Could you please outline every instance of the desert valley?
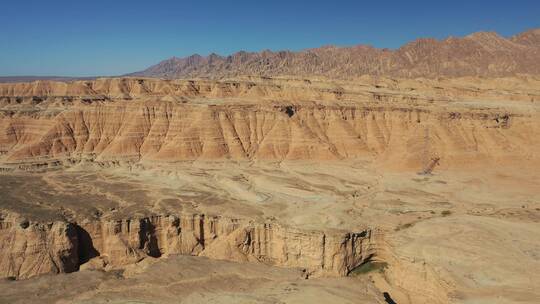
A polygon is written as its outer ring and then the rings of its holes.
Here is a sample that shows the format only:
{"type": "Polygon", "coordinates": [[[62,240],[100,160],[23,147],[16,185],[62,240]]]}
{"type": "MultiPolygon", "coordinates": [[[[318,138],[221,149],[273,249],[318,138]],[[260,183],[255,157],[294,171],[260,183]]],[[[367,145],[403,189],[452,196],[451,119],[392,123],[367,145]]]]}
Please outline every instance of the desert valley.
{"type": "Polygon", "coordinates": [[[540,29],[505,38],[493,33],[476,33],[463,38],[420,39],[393,51],[366,47],[326,47],[298,52],[240,52],[227,57],[215,55],[171,58],[145,70],[123,76],[86,79],[2,79],[0,91],[0,302],[7,303],[326,303],[538,303],[540,294],[540,29]]]}

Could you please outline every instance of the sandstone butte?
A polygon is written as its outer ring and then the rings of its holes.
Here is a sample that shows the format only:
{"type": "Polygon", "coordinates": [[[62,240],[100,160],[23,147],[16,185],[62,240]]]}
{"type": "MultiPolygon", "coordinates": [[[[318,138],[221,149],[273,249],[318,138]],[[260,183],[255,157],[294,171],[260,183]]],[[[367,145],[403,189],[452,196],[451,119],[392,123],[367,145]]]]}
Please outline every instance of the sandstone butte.
{"type": "Polygon", "coordinates": [[[226,57],[175,59],[146,70],[142,76],[61,81],[43,80],[0,84],[0,278],[0,302],[12,303],[32,301],[82,303],[98,302],[231,303],[303,303],[536,303],[540,297],[540,151],[540,82],[538,66],[538,29],[508,39],[486,32],[442,41],[420,40],[393,51],[351,48],[325,48],[295,53],[241,53],[226,57]],[[422,51],[440,59],[442,49],[453,56],[435,64],[422,51]],[[261,71],[255,63],[265,57],[274,69],[261,71]],[[323,56],[359,63],[344,67],[323,56]],[[466,69],[474,58],[477,68],[474,73],[466,69]],[[474,51],[478,45],[493,58],[474,51]]]}

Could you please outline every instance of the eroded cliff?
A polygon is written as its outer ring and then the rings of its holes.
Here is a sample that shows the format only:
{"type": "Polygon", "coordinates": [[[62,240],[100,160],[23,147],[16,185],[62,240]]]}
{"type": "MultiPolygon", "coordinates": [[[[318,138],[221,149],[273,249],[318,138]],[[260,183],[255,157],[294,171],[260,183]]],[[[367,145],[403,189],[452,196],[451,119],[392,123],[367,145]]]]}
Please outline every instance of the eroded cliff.
{"type": "Polygon", "coordinates": [[[289,228],[270,223],[256,223],[249,221],[197,214],[186,214],[148,217],[119,220],[98,220],[75,223],[60,221],[48,223],[33,222],[23,219],[19,216],[8,213],[3,215],[0,225],[1,265],[2,277],[27,278],[40,274],[70,272],[78,270],[80,265],[90,262],[83,267],[112,269],[136,263],[147,257],[159,257],[177,254],[186,255],[205,256],[214,259],[244,262],[260,262],[271,265],[306,269],[306,276],[317,275],[332,275],[343,276],[372,256],[376,254],[376,232],[369,229],[353,233],[334,231],[323,232],[289,228]]]}
{"type": "Polygon", "coordinates": [[[77,228],[72,224],[58,221],[47,223],[31,223],[15,214],[8,214],[0,213],[0,268],[2,273],[2,277],[21,278],[26,278],[42,274],[52,273],[71,272],[78,270],[79,264],[78,249],[79,241],[77,235],[77,228]]]}
{"type": "Polygon", "coordinates": [[[343,88],[302,85],[282,85],[274,83],[232,82],[221,83],[186,81],[180,82],[134,79],[106,79],[93,82],[56,83],[48,82],[1,85],[3,109],[0,124],[0,149],[3,163],[23,166],[29,165],[44,165],[61,162],[65,165],[83,160],[102,162],[118,161],[137,162],[234,159],[272,161],[295,160],[328,160],[370,158],[409,168],[422,168],[434,157],[442,158],[442,166],[463,166],[471,161],[539,161],[535,152],[540,146],[536,134],[538,125],[535,89],[510,96],[515,102],[486,103],[481,101],[493,94],[490,89],[477,91],[473,96],[469,90],[462,89],[467,100],[430,93],[425,94],[404,92],[400,87],[376,93],[377,86],[364,88],[360,85],[343,88]]]}

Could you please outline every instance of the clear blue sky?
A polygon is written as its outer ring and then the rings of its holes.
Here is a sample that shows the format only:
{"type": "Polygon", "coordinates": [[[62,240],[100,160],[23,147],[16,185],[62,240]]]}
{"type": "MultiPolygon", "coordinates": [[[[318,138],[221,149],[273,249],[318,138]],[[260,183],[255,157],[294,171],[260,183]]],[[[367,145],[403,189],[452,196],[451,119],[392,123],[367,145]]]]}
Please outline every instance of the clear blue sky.
{"type": "Polygon", "coordinates": [[[450,35],[461,36],[477,31],[495,31],[506,36],[540,26],[540,0],[514,0],[394,1],[348,1],[330,0],[293,1],[269,0],[235,1],[231,0],[215,1],[132,0],[128,1],[112,0],[107,1],[97,0],[2,0],[0,7],[0,75],[54,75],[69,76],[116,75],[139,70],[173,56],[181,57],[196,53],[204,55],[214,52],[225,56],[239,50],[256,51],[266,49],[277,50],[284,49],[297,50],[331,44],[338,45],[368,44],[378,47],[395,48],[418,37],[444,38],[450,35]]]}

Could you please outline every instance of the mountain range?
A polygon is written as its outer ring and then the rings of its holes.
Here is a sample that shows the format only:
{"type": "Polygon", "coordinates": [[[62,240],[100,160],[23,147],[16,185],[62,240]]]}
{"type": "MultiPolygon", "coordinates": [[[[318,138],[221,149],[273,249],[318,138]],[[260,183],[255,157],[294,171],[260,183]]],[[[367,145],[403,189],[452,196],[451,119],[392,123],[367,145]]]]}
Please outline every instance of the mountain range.
{"type": "Polygon", "coordinates": [[[173,57],[165,60],[144,70],[126,75],[126,76],[172,78],[210,78],[215,79],[231,77],[256,75],[261,76],[322,76],[332,78],[349,79],[365,75],[370,75],[409,78],[422,77],[428,78],[470,76],[500,77],[521,74],[540,75],[540,28],[531,30],[506,38],[494,32],[477,32],[464,37],[449,37],[443,40],[424,38],[410,42],[397,49],[381,49],[365,45],[346,47],[327,46],[299,51],[271,51],[251,52],[241,51],[228,56],[221,56],[213,53],[207,56],[202,56],[197,54],[182,58],[173,57]]]}

